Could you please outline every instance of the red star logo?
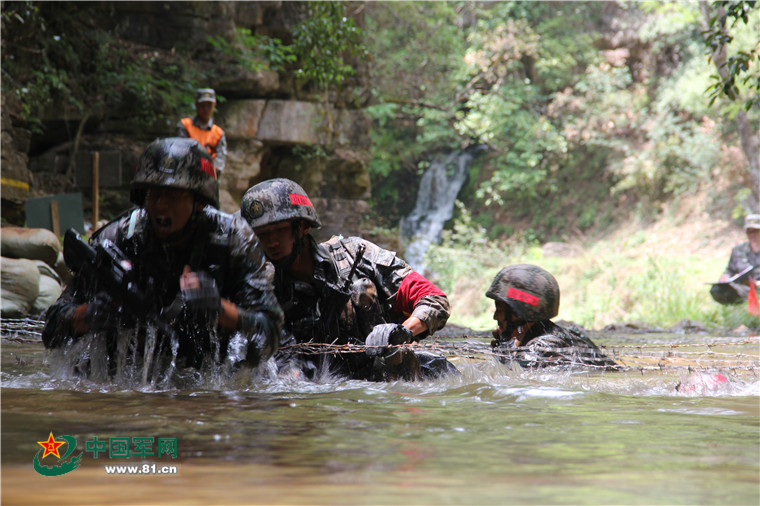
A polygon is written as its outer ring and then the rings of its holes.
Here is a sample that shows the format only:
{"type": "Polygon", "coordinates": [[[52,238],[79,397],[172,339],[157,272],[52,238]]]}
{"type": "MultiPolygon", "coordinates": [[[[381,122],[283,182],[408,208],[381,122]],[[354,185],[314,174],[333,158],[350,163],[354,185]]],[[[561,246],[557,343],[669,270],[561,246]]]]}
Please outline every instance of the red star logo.
{"type": "Polygon", "coordinates": [[[60,459],[58,448],[64,444],[66,441],[56,442],[51,431],[49,437],[47,441],[38,441],[38,444],[42,446],[46,450],[41,458],[44,458],[51,453],[60,459]]]}

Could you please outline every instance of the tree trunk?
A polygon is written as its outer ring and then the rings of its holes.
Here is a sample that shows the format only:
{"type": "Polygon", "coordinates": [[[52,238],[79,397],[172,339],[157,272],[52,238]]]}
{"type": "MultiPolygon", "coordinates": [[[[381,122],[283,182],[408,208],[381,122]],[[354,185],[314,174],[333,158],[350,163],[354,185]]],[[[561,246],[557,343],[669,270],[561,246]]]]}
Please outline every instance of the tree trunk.
{"type": "MultiPolygon", "coordinates": [[[[747,117],[745,110],[741,108],[735,119],[742,149],[747,161],[752,183],[752,192],[754,199],[752,212],[756,213],[760,212],[760,135],[752,127],[747,117]]],[[[728,78],[728,71],[725,65],[727,60],[726,49],[725,45],[720,45],[711,55],[721,81],[725,82],[728,78]]],[[[710,18],[712,13],[709,4],[702,1],[701,5],[704,16],[703,23],[703,31],[708,30],[710,18]]],[[[721,7],[714,13],[718,16],[723,16],[723,8],[721,7]]],[[[720,27],[721,31],[725,33],[727,31],[725,25],[720,27]]]]}

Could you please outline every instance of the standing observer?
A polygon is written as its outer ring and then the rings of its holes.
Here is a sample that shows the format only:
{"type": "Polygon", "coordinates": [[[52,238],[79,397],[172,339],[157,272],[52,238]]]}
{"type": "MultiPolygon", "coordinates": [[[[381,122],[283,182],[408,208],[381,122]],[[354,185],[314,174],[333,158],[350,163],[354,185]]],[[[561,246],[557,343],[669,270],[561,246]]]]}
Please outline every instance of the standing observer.
{"type": "Polygon", "coordinates": [[[196,89],[195,107],[197,113],[193,118],[188,117],[182,118],[177,125],[178,137],[187,137],[197,140],[206,148],[213,159],[219,180],[225,168],[227,153],[227,143],[225,134],[222,128],[215,124],[213,120],[213,114],[217,104],[215,90],[210,88],[196,89]]]}

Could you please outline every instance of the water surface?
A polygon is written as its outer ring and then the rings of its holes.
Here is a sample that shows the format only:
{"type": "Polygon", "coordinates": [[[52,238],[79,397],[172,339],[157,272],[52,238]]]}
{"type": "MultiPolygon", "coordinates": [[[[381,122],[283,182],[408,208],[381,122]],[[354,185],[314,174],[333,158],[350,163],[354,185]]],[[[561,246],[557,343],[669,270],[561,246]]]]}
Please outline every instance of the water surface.
{"type": "Polygon", "coordinates": [[[664,504],[760,504],[760,391],[757,339],[717,338],[720,346],[692,346],[710,337],[680,338],[684,348],[669,348],[673,336],[612,337],[620,357],[637,366],[621,372],[514,371],[488,358],[483,340],[458,341],[448,349],[460,351],[453,359],[463,375],[438,381],[377,383],[337,380],[321,384],[277,380],[247,373],[182,389],[135,388],[53,377],[49,357],[39,342],[2,340],[2,500],[4,504],[664,504]],[[33,458],[50,432],[76,437],[79,452],[88,440],[144,436],[177,439],[178,458],[95,458],[85,452],[81,467],[59,477],[40,476],[33,468],[33,458]],[[176,465],[176,475],[107,475],[103,466],[126,463],[176,465]],[[729,382],[678,393],[674,386],[694,371],[713,371],[718,363],[729,382]],[[662,349],[651,348],[661,338],[662,349]]]}

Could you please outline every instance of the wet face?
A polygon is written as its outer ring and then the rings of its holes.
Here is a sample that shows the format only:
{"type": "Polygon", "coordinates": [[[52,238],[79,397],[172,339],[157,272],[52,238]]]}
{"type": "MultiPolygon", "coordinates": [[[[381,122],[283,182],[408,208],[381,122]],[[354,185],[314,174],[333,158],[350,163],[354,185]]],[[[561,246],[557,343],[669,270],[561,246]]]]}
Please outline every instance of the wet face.
{"type": "Polygon", "coordinates": [[[254,230],[266,255],[270,260],[275,261],[281,260],[291,254],[294,246],[293,225],[289,220],[284,222],[276,223],[257,228],[254,230]]]}
{"type": "Polygon", "coordinates": [[[186,190],[170,188],[150,188],[146,194],[145,206],[156,234],[160,237],[166,237],[182,230],[191,218],[195,204],[194,194],[186,190]]]}
{"type": "Polygon", "coordinates": [[[213,115],[213,113],[217,103],[209,101],[202,102],[196,102],[196,110],[198,117],[202,122],[207,123],[213,115]]]}
{"type": "Polygon", "coordinates": [[[499,329],[502,333],[506,331],[507,327],[513,316],[507,304],[501,301],[496,300],[495,303],[495,310],[493,315],[493,319],[497,321],[499,329]]]}
{"type": "Polygon", "coordinates": [[[508,305],[501,301],[495,301],[495,309],[493,319],[497,321],[499,330],[504,335],[511,335],[514,330],[522,326],[530,326],[530,323],[523,320],[514,314],[508,305]]]}

